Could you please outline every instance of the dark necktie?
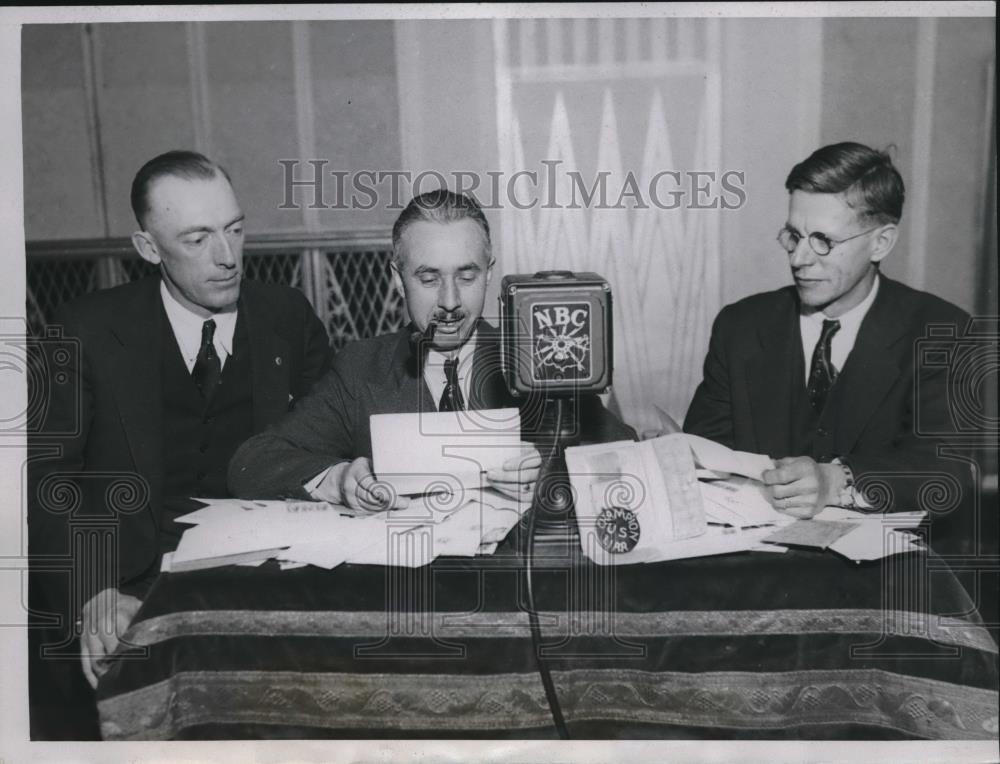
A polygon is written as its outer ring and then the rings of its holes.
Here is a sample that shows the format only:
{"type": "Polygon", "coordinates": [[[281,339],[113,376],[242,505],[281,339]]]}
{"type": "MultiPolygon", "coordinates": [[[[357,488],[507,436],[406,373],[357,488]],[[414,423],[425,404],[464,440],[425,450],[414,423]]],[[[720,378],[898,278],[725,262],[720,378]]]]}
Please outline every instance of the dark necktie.
{"type": "Polygon", "coordinates": [[[810,403],[815,411],[822,412],[825,405],[828,393],[834,382],[837,374],[831,362],[831,342],[834,335],[840,328],[840,322],[836,320],[824,320],[820,337],[817,343],[813,354],[807,390],[810,403]]]}
{"type": "Polygon", "coordinates": [[[203,323],[201,344],[198,355],[192,370],[192,376],[202,395],[206,400],[210,397],[220,379],[222,367],[221,361],[214,347],[214,334],[216,326],[215,321],[210,319],[203,323]]]}
{"type": "Polygon", "coordinates": [[[444,368],[446,379],[446,384],[441,397],[438,407],[439,411],[459,411],[465,408],[457,373],[457,359],[450,359],[445,361],[444,368]]]}

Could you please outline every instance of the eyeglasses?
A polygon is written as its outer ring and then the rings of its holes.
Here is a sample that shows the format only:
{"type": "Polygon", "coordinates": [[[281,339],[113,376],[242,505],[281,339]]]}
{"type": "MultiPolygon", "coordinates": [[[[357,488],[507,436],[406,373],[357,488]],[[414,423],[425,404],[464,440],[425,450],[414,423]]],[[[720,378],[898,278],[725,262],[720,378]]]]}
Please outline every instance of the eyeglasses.
{"type": "MultiPolygon", "coordinates": [[[[835,246],[860,237],[876,230],[881,226],[877,226],[860,233],[838,240],[833,239],[820,232],[814,232],[808,235],[808,243],[813,252],[819,256],[827,256],[835,246]]],[[[802,239],[802,235],[786,226],[779,231],[777,241],[788,254],[794,253],[802,239]]]]}

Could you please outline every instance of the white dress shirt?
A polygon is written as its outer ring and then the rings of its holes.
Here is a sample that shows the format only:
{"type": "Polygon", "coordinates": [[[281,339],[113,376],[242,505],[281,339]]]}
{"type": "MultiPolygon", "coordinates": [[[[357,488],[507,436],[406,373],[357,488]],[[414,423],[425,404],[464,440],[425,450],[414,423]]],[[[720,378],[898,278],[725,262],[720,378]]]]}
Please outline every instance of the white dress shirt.
{"type": "MultiPolygon", "coordinates": [[[[161,279],[160,291],[162,302],[174,335],[189,373],[193,370],[201,345],[203,323],[209,319],[198,315],[182,304],[171,294],[161,279]]],[[[211,315],[216,325],[212,343],[220,360],[220,368],[224,366],[232,350],[238,308],[234,305],[230,308],[211,315]]]]}
{"type": "MultiPolygon", "coordinates": [[[[861,323],[876,298],[879,287],[879,277],[877,273],[872,287],[863,301],[835,319],[840,322],[840,327],[831,340],[831,363],[838,374],[843,368],[850,353],[854,346],[861,323]]],[[[800,330],[805,364],[804,379],[807,386],[810,373],[812,356],[821,335],[823,320],[831,320],[821,311],[816,310],[808,313],[800,312],[800,330]]]]}

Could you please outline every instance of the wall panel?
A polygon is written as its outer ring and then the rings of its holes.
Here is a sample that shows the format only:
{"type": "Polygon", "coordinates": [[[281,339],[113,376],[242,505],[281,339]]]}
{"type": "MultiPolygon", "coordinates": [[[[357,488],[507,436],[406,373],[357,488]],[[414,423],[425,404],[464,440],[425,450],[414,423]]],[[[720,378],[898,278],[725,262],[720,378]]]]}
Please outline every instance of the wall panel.
{"type": "Polygon", "coordinates": [[[192,112],[191,80],[185,25],[180,23],[147,24],[132,23],[95,25],[95,51],[99,64],[97,70],[99,86],[97,95],[110,236],[127,236],[137,227],[129,203],[131,183],[136,171],[144,162],[163,151],[196,148],[192,112]]]}
{"type": "MultiPolygon", "coordinates": [[[[938,23],[937,50],[934,88],[935,102],[930,161],[930,191],[927,221],[927,255],[926,268],[928,288],[968,310],[973,311],[977,286],[977,251],[983,239],[983,193],[986,183],[988,142],[987,69],[995,54],[995,29],[981,20],[965,19],[940,19],[938,23]]],[[[993,283],[994,306],[997,286],[993,283]]]]}
{"type": "MultiPolygon", "coordinates": [[[[400,125],[396,68],[394,22],[390,21],[340,22],[314,22],[309,24],[311,60],[310,64],[316,158],[330,160],[327,169],[355,173],[361,171],[391,171],[401,169],[400,125]]],[[[378,203],[373,209],[333,209],[317,213],[318,225],[323,229],[356,226],[391,226],[398,212],[378,203]]],[[[358,198],[364,206],[370,201],[367,195],[359,193],[358,198]]],[[[331,205],[338,203],[335,192],[325,201],[331,205]]]]}
{"type": "MultiPolygon", "coordinates": [[[[918,21],[914,19],[827,19],[824,24],[824,52],[822,144],[853,140],[877,148],[895,145],[894,161],[908,187],[915,181],[911,174],[914,158],[913,130],[916,104],[918,21]]],[[[882,267],[887,275],[905,281],[918,288],[930,288],[930,284],[913,283],[909,277],[912,270],[910,259],[911,223],[905,207],[898,245],[882,267]]]]}
{"type": "Polygon", "coordinates": [[[22,92],[25,234],[27,239],[74,238],[104,235],[95,185],[84,82],[82,27],[77,25],[24,26],[22,33],[22,92]]]}
{"type": "Polygon", "coordinates": [[[299,157],[297,133],[291,22],[227,22],[205,24],[206,63],[213,155],[229,169],[245,212],[249,231],[288,231],[302,228],[302,211],[279,209],[283,199],[283,176],[279,159],[299,157]]]}

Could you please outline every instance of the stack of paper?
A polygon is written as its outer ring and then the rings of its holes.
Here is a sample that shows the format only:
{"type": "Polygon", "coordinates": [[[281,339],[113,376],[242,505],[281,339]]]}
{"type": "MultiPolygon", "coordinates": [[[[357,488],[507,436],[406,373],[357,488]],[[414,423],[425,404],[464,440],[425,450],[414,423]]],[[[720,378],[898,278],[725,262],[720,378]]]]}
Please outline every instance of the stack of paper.
{"type": "Polygon", "coordinates": [[[773,508],[768,499],[762,483],[746,478],[732,477],[725,480],[699,480],[699,486],[705,506],[706,516],[710,522],[741,528],[787,524],[795,519],[773,508]]]}
{"type": "MultiPolygon", "coordinates": [[[[743,531],[753,523],[736,523],[728,530],[708,525],[711,511],[696,478],[695,454],[685,434],[673,434],[637,443],[625,442],[570,448],[566,450],[566,462],[576,498],[576,516],[583,552],[598,564],[626,564],[724,553],[752,548],[760,543],[760,534],[743,531]]],[[[715,468],[722,467],[722,460],[710,456],[718,450],[711,444],[708,462],[715,468]]]]}
{"type": "Polygon", "coordinates": [[[775,465],[768,456],[736,451],[698,436],[676,433],[638,443],[624,442],[567,449],[566,459],[577,500],[576,511],[581,541],[585,554],[599,564],[629,564],[744,551],[784,551],[789,545],[828,549],[856,561],[879,559],[892,554],[923,550],[918,537],[904,530],[918,525],[925,516],[922,512],[871,514],[829,506],[811,520],[802,520],[772,508],[761,474],[775,465]]]}
{"type": "Polygon", "coordinates": [[[419,497],[405,509],[378,513],[360,513],[326,502],[202,500],[207,506],[176,520],[193,526],[185,531],[175,552],[164,558],[164,569],[176,571],[193,570],[230,564],[257,564],[273,557],[286,568],[309,564],[329,569],[346,562],[413,567],[427,564],[439,556],[469,556],[492,552],[528,506],[489,489],[473,489],[454,494],[419,497]]]}

